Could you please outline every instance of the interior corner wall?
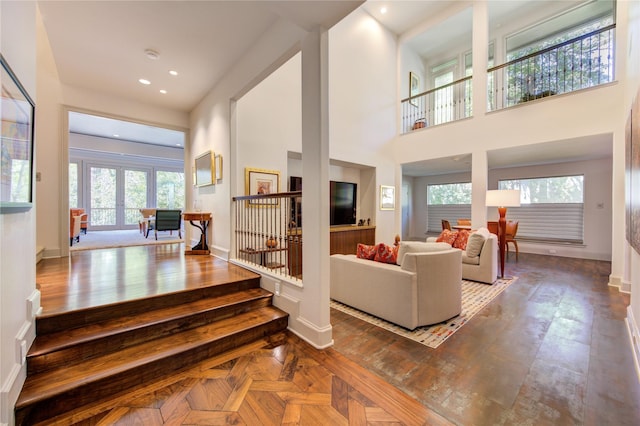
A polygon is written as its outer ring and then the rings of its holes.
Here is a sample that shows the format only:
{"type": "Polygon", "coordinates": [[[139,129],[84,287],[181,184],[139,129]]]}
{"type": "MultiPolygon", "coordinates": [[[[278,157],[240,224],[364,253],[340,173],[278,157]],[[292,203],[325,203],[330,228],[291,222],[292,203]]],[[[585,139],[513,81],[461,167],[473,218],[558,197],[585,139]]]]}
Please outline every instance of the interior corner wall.
{"type": "MultiPolygon", "coordinates": [[[[37,201],[31,209],[21,212],[0,214],[0,423],[13,423],[13,407],[26,376],[26,367],[20,352],[20,344],[30,345],[35,335],[34,318],[35,312],[29,311],[27,300],[37,292],[35,283],[36,241],[36,211],[38,207],[37,201]]],[[[36,65],[36,28],[37,10],[35,2],[0,2],[0,50],[5,59],[30,96],[37,104],[36,65]]],[[[35,143],[37,144],[39,135],[35,133],[35,143]]],[[[37,168],[38,158],[34,159],[37,168]]],[[[34,197],[38,197],[36,188],[34,197]]],[[[36,107],[36,118],[39,111],[36,107]]]]}

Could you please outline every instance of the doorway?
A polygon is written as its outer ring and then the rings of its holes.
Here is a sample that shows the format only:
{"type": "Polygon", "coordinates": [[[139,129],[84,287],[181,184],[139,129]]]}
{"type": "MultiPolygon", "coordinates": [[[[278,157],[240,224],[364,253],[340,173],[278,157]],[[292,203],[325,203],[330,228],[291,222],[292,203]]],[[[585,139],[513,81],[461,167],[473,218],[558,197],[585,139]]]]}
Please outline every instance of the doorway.
{"type": "Polygon", "coordinates": [[[88,186],[89,196],[88,215],[90,219],[90,228],[96,230],[115,230],[132,229],[137,227],[140,219],[140,209],[148,207],[151,169],[120,167],[103,164],[88,164],[87,175],[90,181],[88,186]]]}

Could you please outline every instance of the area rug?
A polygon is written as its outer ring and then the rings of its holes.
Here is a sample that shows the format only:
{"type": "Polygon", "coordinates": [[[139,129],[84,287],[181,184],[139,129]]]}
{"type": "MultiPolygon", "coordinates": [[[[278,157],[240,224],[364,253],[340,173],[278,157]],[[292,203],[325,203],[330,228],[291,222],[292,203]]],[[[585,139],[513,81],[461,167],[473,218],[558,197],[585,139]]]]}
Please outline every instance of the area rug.
{"type": "Polygon", "coordinates": [[[181,243],[185,240],[178,237],[178,233],[174,230],[171,234],[167,231],[159,232],[157,241],[152,231],[147,239],[138,229],[133,230],[98,231],[93,231],[89,230],[86,235],[81,233],[79,242],[74,242],[69,251],[75,251],[105,248],[109,248],[133,246],[162,244],[181,243]]]}
{"type": "Polygon", "coordinates": [[[429,326],[419,327],[412,331],[356,309],[333,300],[330,301],[330,307],[392,332],[432,348],[436,348],[451,336],[492,300],[496,297],[518,278],[514,277],[507,279],[499,279],[492,285],[462,280],[462,310],[461,314],[445,322],[429,326]]]}

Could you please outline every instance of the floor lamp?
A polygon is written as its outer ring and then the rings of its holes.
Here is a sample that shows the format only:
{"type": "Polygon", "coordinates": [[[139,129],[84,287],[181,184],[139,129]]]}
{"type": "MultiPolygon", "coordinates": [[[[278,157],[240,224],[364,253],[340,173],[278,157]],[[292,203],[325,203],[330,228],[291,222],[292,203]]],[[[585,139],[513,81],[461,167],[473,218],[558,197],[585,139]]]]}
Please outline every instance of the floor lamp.
{"type": "Polygon", "coordinates": [[[498,207],[499,216],[498,229],[499,252],[500,258],[500,265],[501,277],[504,278],[505,249],[506,247],[506,213],[507,207],[520,207],[520,190],[488,190],[486,194],[486,205],[489,206],[498,207]]]}

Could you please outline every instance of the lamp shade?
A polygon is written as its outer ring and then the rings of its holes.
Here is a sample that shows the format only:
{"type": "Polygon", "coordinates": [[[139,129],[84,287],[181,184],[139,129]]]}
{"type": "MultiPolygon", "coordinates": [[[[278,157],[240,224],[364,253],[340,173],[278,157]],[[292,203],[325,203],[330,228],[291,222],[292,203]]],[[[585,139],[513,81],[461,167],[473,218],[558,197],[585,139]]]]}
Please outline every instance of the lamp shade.
{"type": "Polygon", "coordinates": [[[520,207],[520,190],[488,190],[486,194],[486,206],[505,207],[520,207]]]}

